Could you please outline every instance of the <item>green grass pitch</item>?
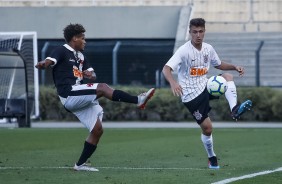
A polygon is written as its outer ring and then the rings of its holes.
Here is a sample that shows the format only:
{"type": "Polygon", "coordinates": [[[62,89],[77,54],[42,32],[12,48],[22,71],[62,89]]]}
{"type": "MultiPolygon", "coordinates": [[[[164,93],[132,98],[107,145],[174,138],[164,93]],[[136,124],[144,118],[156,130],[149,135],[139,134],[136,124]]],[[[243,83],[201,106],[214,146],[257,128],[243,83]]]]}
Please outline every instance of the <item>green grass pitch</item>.
{"type": "MultiPolygon", "coordinates": [[[[200,184],[211,183],[227,179],[279,168],[282,168],[282,129],[251,128],[247,129],[214,129],[213,135],[214,139],[214,147],[218,157],[221,170],[211,170],[207,168],[207,156],[200,139],[200,129],[166,129],[106,129],[95,153],[90,160],[93,166],[98,168],[100,172],[76,172],[71,169],[79,156],[85,139],[88,133],[86,129],[81,128],[73,129],[41,129],[37,128],[25,129],[13,129],[1,128],[0,133],[0,184],[72,184],[87,184],[91,183],[100,184],[182,184],[200,184]]],[[[260,184],[267,183],[275,184],[282,183],[282,171],[237,181],[233,183],[245,184],[252,183],[260,184]]]]}

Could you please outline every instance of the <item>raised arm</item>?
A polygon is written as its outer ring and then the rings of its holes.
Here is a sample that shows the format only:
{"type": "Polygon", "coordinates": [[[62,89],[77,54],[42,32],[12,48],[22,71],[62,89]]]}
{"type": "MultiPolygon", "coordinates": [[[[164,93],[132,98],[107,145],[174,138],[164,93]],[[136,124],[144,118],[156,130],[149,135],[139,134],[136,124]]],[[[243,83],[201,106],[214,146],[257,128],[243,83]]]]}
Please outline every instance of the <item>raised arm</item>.
{"type": "Polygon", "coordinates": [[[214,67],[221,70],[236,70],[239,74],[241,77],[244,73],[244,67],[240,66],[235,66],[237,65],[230,64],[226,62],[223,61],[222,60],[221,65],[214,67]]]}
{"type": "Polygon", "coordinates": [[[54,61],[47,59],[44,60],[39,62],[34,66],[38,69],[45,69],[49,67],[49,66],[54,64],[54,61]]]}

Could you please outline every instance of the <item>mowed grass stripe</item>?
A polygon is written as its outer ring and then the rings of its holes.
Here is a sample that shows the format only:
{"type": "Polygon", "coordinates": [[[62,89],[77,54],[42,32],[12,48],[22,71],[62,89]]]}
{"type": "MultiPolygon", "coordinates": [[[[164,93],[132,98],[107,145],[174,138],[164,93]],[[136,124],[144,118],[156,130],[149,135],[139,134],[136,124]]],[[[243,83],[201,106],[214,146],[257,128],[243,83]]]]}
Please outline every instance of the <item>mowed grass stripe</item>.
{"type": "MultiPolygon", "coordinates": [[[[99,166],[94,168],[101,169],[105,169],[122,170],[206,170],[208,169],[194,168],[161,168],[143,167],[111,167],[107,167],[99,166]]],[[[41,169],[73,169],[73,167],[59,167],[61,166],[55,167],[51,167],[46,166],[48,167],[0,167],[0,170],[29,170],[36,169],[34,170],[41,169]]]]}
{"type": "MultiPolygon", "coordinates": [[[[195,184],[206,183],[211,183],[227,179],[281,167],[281,161],[282,149],[280,141],[282,133],[282,129],[253,128],[247,129],[215,129],[213,134],[215,151],[219,158],[220,170],[211,170],[207,168],[207,157],[200,138],[201,133],[200,129],[175,128],[171,129],[133,129],[105,129],[104,134],[96,151],[90,160],[92,165],[101,171],[89,174],[89,172],[73,172],[71,168],[77,160],[80,154],[86,137],[88,133],[86,129],[77,128],[67,129],[62,128],[54,129],[32,129],[24,128],[22,129],[0,129],[0,167],[5,168],[24,168],[22,169],[1,169],[0,176],[0,180],[7,184],[27,183],[31,184],[72,183],[81,184],[94,182],[99,184],[120,183],[148,184],[159,183],[165,184],[168,183],[191,183],[195,184]]],[[[281,183],[280,176],[276,171],[275,176],[276,180],[271,180],[271,184],[281,183]]],[[[260,181],[269,175],[263,175],[255,178],[260,181]]]]}

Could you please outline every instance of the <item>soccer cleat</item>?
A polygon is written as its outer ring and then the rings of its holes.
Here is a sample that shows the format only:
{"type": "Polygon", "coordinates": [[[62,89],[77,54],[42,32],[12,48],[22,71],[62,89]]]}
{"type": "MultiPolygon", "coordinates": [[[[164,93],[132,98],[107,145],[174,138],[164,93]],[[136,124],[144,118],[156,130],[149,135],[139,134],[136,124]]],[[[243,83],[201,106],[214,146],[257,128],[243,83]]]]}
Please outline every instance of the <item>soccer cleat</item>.
{"type": "Polygon", "coordinates": [[[83,164],[79,166],[78,167],[75,163],[75,166],[72,168],[76,171],[90,171],[94,172],[95,171],[99,171],[99,170],[93,167],[90,167],[90,165],[85,163],[83,164]]]}
{"type": "Polygon", "coordinates": [[[251,109],[252,105],[252,101],[248,100],[246,100],[246,101],[240,104],[240,105],[238,104],[234,107],[233,108],[231,113],[231,117],[235,120],[237,121],[243,113],[247,112],[246,111],[251,109]]]}
{"type": "Polygon", "coordinates": [[[151,88],[150,90],[144,93],[142,93],[139,95],[138,96],[138,102],[137,106],[141,109],[145,109],[146,104],[150,98],[154,95],[155,89],[156,88],[151,88]]]}
{"type": "Polygon", "coordinates": [[[218,169],[221,167],[218,165],[217,158],[218,157],[214,156],[207,159],[209,160],[208,163],[208,167],[211,169],[218,169]]]}

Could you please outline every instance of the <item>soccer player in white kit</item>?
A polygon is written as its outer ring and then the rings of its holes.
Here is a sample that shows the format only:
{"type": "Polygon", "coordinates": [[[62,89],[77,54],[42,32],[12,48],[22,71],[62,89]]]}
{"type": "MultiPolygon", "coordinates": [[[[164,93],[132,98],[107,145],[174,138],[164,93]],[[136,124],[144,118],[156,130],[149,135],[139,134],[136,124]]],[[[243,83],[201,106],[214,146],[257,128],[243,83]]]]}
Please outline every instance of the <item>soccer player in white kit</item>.
{"type": "Polygon", "coordinates": [[[82,53],[86,43],[84,34],[85,30],[81,24],[69,24],[64,29],[64,36],[66,43],[63,45],[54,49],[50,55],[43,61],[38,62],[35,67],[39,69],[45,69],[50,66],[52,67],[53,79],[60,99],[66,110],[74,114],[89,131],[90,132],[84,143],[84,147],[79,160],[75,163],[74,170],[81,171],[99,171],[95,168],[86,163],[86,162],[96,150],[99,140],[103,133],[102,123],[103,109],[99,104],[98,100],[101,96],[113,101],[137,104],[140,109],[144,109],[147,102],[153,95],[155,90],[156,89],[152,88],[146,92],[137,96],[133,96],[123,91],[110,88],[106,83],[89,83],[85,84],[83,81],[84,77],[93,81],[97,78],[94,70],[82,53]]]}
{"type": "MultiPolygon", "coordinates": [[[[181,96],[182,101],[193,116],[193,117],[200,126],[202,130],[201,138],[208,156],[208,166],[212,169],[218,169],[219,167],[216,155],[213,148],[212,123],[208,115],[211,108],[209,104],[209,100],[217,98],[210,95],[206,88],[207,80],[208,80],[206,75],[209,71],[210,65],[220,70],[234,70],[238,72],[241,77],[244,73],[244,68],[240,66],[237,66],[221,61],[213,47],[203,41],[205,33],[205,20],[201,18],[195,18],[190,21],[189,32],[191,36],[191,40],[188,41],[178,49],[165,65],[163,68],[163,73],[169,84],[174,95],[181,96]],[[173,78],[172,71],[177,71],[178,77],[178,82],[173,78]]],[[[249,99],[239,105],[237,102],[237,96],[235,83],[234,83],[232,74],[228,73],[223,73],[222,76],[226,79],[228,87],[225,96],[229,104],[232,118],[237,120],[245,112],[251,108],[252,103],[249,99]]]]}

